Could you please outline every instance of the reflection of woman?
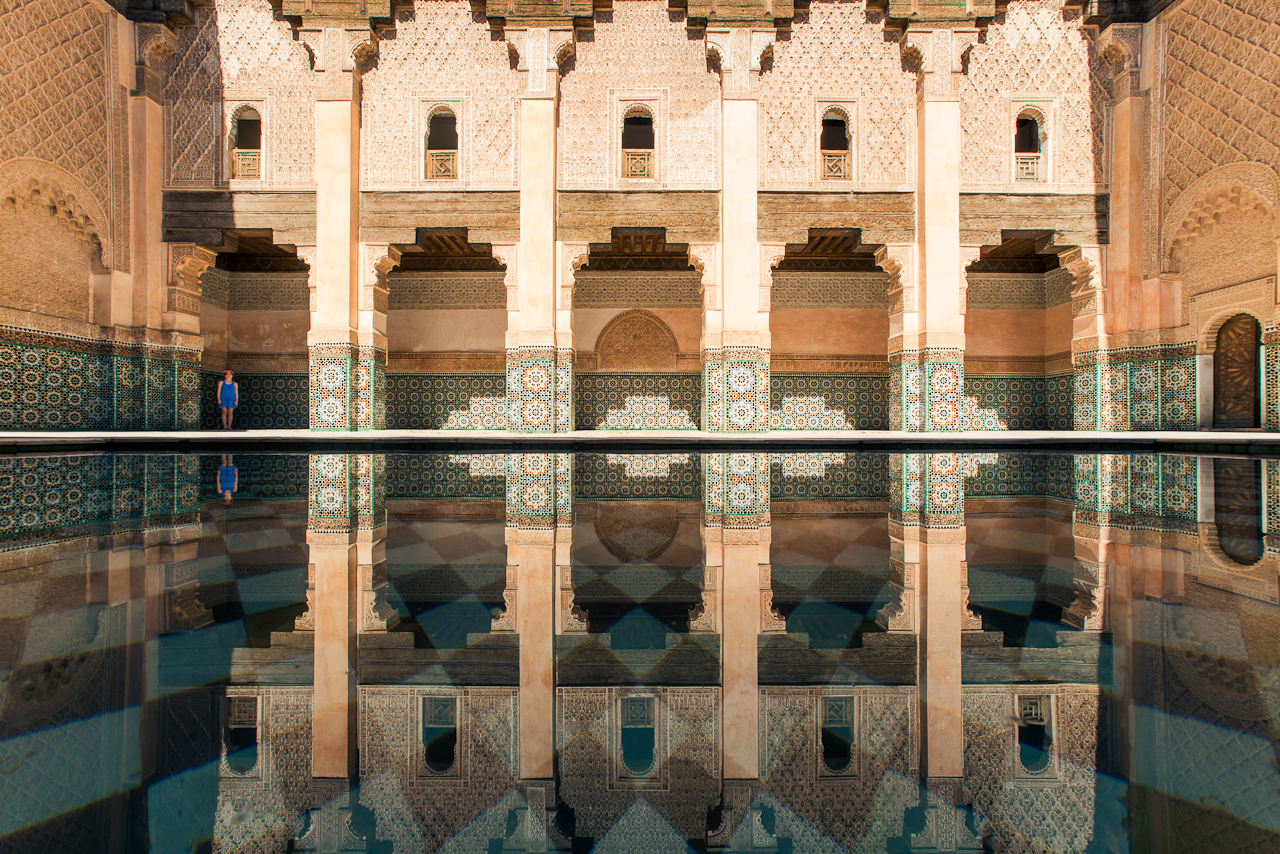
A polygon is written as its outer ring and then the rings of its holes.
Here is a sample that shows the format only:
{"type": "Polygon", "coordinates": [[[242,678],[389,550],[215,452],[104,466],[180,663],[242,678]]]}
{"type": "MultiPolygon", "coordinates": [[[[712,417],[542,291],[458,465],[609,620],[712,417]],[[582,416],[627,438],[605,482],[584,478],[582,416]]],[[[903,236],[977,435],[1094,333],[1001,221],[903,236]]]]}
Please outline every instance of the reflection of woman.
{"type": "Polygon", "coordinates": [[[238,405],[238,383],[233,380],[233,372],[229,369],[224,372],[224,378],[218,383],[217,394],[222,423],[222,429],[226,430],[231,429],[234,410],[238,405]]]}
{"type": "Polygon", "coordinates": [[[238,470],[233,463],[233,456],[229,454],[223,454],[218,472],[218,490],[222,493],[224,505],[231,505],[233,498],[233,494],[238,490],[238,470]]]}

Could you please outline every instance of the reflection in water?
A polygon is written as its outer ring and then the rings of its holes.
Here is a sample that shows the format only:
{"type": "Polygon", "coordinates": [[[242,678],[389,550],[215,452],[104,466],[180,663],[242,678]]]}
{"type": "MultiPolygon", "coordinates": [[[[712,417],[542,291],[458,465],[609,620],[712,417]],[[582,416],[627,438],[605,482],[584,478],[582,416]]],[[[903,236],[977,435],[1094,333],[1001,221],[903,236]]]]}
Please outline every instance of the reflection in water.
{"type": "Polygon", "coordinates": [[[18,851],[498,852],[503,851],[1280,851],[1280,596],[1274,501],[1278,471],[1273,461],[1141,456],[823,454],[341,456],[90,456],[0,460],[0,608],[0,786],[0,849],[18,851]]]}

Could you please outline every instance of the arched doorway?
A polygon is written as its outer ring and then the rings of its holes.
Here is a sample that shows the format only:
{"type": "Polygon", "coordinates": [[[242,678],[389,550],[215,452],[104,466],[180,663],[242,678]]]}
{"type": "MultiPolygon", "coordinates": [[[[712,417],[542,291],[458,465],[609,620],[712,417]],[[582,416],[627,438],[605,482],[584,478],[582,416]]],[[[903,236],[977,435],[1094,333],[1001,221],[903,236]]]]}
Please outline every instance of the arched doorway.
{"type": "Polygon", "coordinates": [[[1214,356],[1214,386],[1213,427],[1218,428],[1252,428],[1261,426],[1261,387],[1259,371],[1260,326],[1255,318],[1247,314],[1239,314],[1226,321],[1218,331],[1214,356]]]}

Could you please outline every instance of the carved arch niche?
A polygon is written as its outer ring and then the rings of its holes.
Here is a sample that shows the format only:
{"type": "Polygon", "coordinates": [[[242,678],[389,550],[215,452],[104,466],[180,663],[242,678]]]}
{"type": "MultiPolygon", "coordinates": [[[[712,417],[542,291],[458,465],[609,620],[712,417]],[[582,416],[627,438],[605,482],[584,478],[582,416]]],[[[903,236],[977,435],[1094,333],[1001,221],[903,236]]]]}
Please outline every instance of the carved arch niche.
{"type": "Polygon", "coordinates": [[[93,294],[96,276],[107,272],[103,261],[112,257],[110,244],[104,237],[105,220],[91,195],[76,179],[51,164],[30,160],[19,160],[0,165],[0,305],[83,322],[93,321],[93,294]]]}
{"type": "Polygon", "coordinates": [[[1223,287],[1277,275],[1277,248],[1280,244],[1280,219],[1277,215],[1277,206],[1280,202],[1280,181],[1272,170],[1262,164],[1240,163],[1216,169],[1197,181],[1181,194],[1171,207],[1163,223],[1163,269],[1182,279],[1187,296],[1218,290],[1223,287]]]}
{"type": "Polygon", "coordinates": [[[610,321],[600,333],[595,346],[596,370],[603,372],[672,372],[676,370],[678,349],[675,336],[666,323],[653,313],[639,309],[624,312],[610,321]]]}

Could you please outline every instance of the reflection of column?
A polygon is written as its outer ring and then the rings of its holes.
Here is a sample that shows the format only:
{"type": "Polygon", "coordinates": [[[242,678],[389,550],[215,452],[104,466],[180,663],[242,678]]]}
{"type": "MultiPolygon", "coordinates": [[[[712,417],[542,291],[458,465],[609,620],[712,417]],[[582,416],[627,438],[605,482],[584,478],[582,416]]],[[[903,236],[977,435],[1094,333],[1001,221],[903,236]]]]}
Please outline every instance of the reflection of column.
{"type": "Polygon", "coordinates": [[[384,631],[392,626],[397,618],[397,611],[387,603],[387,586],[385,539],[387,530],[385,508],[385,455],[377,454],[354,455],[356,512],[358,526],[357,541],[357,570],[359,582],[359,631],[384,631]]]}
{"type": "Polygon", "coordinates": [[[961,678],[961,637],[966,609],[965,531],[963,509],[963,459],[953,454],[912,454],[891,458],[891,537],[903,543],[904,565],[914,555],[918,566],[919,620],[918,683],[921,709],[922,775],[931,790],[956,806],[964,772],[964,751],[961,678]]]}
{"type": "Polygon", "coordinates": [[[357,571],[356,460],[343,455],[314,455],[310,457],[308,501],[308,533],[309,561],[314,579],[314,601],[311,610],[314,632],[313,677],[313,776],[347,778],[355,774],[357,739],[356,719],[358,579],[357,571]]]}
{"type": "Polygon", "coordinates": [[[771,607],[771,591],[767,589],[770,539],[770,455],[741,453],[737,454],[711,454],[704,456],[704,541],[710,566],[718,558],[722,567],[721,588],[722,740],[725,779],[756,779],[759,774],[759,702],[758,639],[762,629],[777,628],[777,618],[771,607]]]}
{"type": "Polygon", "coordinates": [[[555,688],[555,643],[558,593],[557,570],[572,566],[570,552],[572,516],[568,455],[520,454],[508,457],[507,506],[508,587],[505,596],[508,609],[494,621],[497,627],[518,632],[520,685],[520,776],[525,779],[549,779],[553,776],[555,688]]]}

